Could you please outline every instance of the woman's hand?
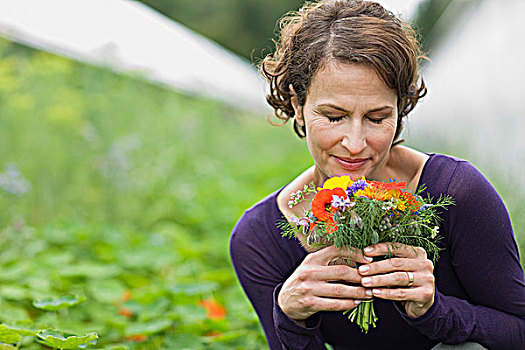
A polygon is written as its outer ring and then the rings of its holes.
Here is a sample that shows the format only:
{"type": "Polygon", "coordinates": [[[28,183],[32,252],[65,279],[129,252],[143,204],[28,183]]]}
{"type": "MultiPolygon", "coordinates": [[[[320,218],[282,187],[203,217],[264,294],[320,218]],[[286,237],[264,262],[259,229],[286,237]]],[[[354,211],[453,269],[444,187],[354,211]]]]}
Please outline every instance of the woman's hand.
{"type": "Polygon", "coordinates": [[[330,265],[335,261],[345,258],[349,260],[361,263],[368,263],[373,259],[364,257],[360,249],[345,250],[331,246],[308,255],[283,285],[278,296],[278,304],[286,315],[299,323],[319,311],[342,311],[354,308],[360,303],[360,299],[370,299],[366,294],[366,289],[361,286],[361,277],[355,268],[345,265],[330,265]]]}
{"type": "Polygon", "coordinates": [[[392,258],[363,265],[359,267],[359,273],[362,277],[361,283],[364,287],[372,289],[372,296],[380,298],[399,301],[404,305],[407,314],[413,318],[421,316],[427,312],[434,302],[435,288],[435,279],[433,273],[434,265],[427,257],[425,250],[421,248],[395,243],[380,243],[375,245],[365,248],[365,255],[371,257],[384,256],[390,253],[392,258]]]}

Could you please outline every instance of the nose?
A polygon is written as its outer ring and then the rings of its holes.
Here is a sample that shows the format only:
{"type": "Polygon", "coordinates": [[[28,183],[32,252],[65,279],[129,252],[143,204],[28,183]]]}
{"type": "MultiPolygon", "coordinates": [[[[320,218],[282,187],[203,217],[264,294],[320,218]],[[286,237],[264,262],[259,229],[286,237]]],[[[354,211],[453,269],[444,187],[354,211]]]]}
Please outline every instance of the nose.
{"type": "Polygon", "coordinates": [[[362,124],[358,122],[357,123],[349,123],[348,127],[346,128],[342,138],[342,144],[352,155],[356,155],[362,152],[367,146],[365,132],[364,132],[362,124]]]}

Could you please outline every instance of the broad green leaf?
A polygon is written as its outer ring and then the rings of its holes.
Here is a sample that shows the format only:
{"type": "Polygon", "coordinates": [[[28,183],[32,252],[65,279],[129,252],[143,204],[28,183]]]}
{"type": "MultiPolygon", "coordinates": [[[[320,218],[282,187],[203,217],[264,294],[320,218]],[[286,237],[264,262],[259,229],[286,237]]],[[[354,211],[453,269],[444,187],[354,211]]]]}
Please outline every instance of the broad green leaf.
{"type": "Polygon", "coordinates": [[[12,281],[16,282],[20,280],[21,277],[25,276],[31,272],[32,267],[30,262],[26,261],[18,261],[13,264],[2,268],[2,273],[0,277],[1,281],[12,281]]]}
{"type": "Polygon", "coordinates": [[[40,261],[45,265],[53,267],[60,266],[67,266],[73,263],[75,259],[74,255],[69,251],[59,251],[53,250],[51,251],[47,251],[39,256],[40,261]]]}
{"type": "Polygon", "coordinates": [[[0,350],[12,350],[16,349],[16,347],[12,345],[8,344],[0,344],[0,350]]]}
{"type": "Polygon", "coordinates": [[[62,268],[58,270],[59,274],[64,277],[80,277],[99,278],[101,279],[106,278],[113,277],[119,274],[121,270],[118,266],[114,265],[107,265],[95,263],[82,263],[62,268]]]}
{"type": "Polygon", "coordinates": [[[41,330],[30,329],[27,327],[23,327],[18,325],[2,324],[0,326],[4,326],[8,329],[13,331],[17,333],[21,336],[34,336],[41,330]]]}
{"type": "Polygon", "coordinates": [[[168,254],[168,253],[158,248],[154,249],[145,249],[141,246],[140,248],[131,251],[127,250],[121,253],[120,259],[121,265],[130,268],[136,269],[140,268],[144,268],[149,270],[153,268],[159,268],[171,264],[173,261],[173,253],[168,254]]]}
{"type": "Polygon", "coordinates": [[[0,286],[0,296],[10,300],[20,300],[29,299],[30,297],[30,291],[25,288],[18,285],[12,284],[4,284],[0,286]]]}
{"type": "Polygon", "coordinates": [[[206,345],[206,350],[230,350],[232,347],[232,345],[225,343],[216,342],[214,343],[210,343],[206,345]]]}
{"type": "Polygon", "coordinates": [[[31,296],[33,299],[42,296],[48,295],[52,294],[52,285],[51,281],[48,276],[44,274],[40,274],[36,270],[32,271],[33,275],[26,278],[25,283],[31,292],[31,296]]]}
{"type": "Polygon", "coordinates": [[[189,333],[181,333],[177,334],[172,334],[166,337],[166,346],[168,349],[191,350],[198,350],[205,349],[204,344],[204,338],[195,334],[189,333]]]}
{"type": "Polygon", "coordinates": [[[149,335],[161,332],[168,328],[172,325],[172,321],[168,319],[161,319],[145,323],[138,323],[127,325],[125,333],[128,337],[129,335],[140,334],[149,335]]]}
{"type": "Polygon", "coordinates": [[[214,282],[197,282],[199,283],[183,284],[178,284],[170,288],[171,293],[175,294],[196,295],[205,295],[217,290],[220,286],[214,282]]]}
{"type": "Polygon", "coordinates": [[[201,280],[210,281],[216,282],[222,285],[230,283],[230,284],[235,282],[236,280],[235,276],[232,272],[230,268],[224,268],[220,269],[215,269],[208,271],[204,272],[201,276],[201,280]]]}
{"type": "Polygon", "coordinates": [[[49,311],[54,311],[70,307],[76,305],[85,301],[85,297],[74,295],[66,295],[68,296],[55,297],[38,300],[33,301],[33,305],[37,308],[49,311]]]}
{"type": "Polygon", "coordinates": [[[103,302],[108,302],[121,301],[122,295],[127,289],[123,283],[116,279],[105,279],[103,280],[93,280],[89,281],[88,288],[90,293],[96,301],[103,302]]]}
{"type": "Polygon", "coordinates": [[[53,229],[46,229],[45,236],[47,241],[52,244],[62,245],[63,244],[74,244],[76,239],[77,238],[73,236],[69,230],[56,228],[51,228],[53,229]]]}
{"type": "Polygon", "coordinates": [[[27,310],[15,304],[4,302],[2,302],[0,309],[0,319],[4,320],[8,320],[11,322],[30,320],[27,310]]]}
{"type": "Polygon", "coordinates": [[[0,342],[7,343],[17,343],[21,341],[21,336],[16,331],[9,329],[6,325],[2,324],[0,324],[0,342]]]}
{"type": "Polygon", "coordinates": [[[37,333],[38,341],[47,346],[60,349],[76,349],[83,345],[94,342],[98,339],[98,336],[95,332],[89,333],[83,336],[79,336],[68,334],[58,331],[52,329],[48,329],[37,333]]]}
{"type": "Polygon", "coordinates": [[[206,320],[206,311],[200,306],[196,305],[189,304],[191,305],[177,305],[173,306],[171,310],[170,315],[174,320],[179,321],[185,324],[197,324],[205,320],[206,320]]]}
{"type": "Polygon", "coordinates": [[[160,318],[165,315],[169,308],[171,304],[170,300],[166,297],[162,297],[157,299],[153,302],[142,306],[141,310],[139,314],[138,322],[148,321],[152,319],[156,319],[160,318]]]}
{"type": "Polygon", "coordinates": [[[226,343],[240,338],[246,335],[246,331],[242,330],[234,330],[232,331],[226,332],[222,334],[216,336],[210,337],[207,338],[210,343],[219,342],[226,343]]]}

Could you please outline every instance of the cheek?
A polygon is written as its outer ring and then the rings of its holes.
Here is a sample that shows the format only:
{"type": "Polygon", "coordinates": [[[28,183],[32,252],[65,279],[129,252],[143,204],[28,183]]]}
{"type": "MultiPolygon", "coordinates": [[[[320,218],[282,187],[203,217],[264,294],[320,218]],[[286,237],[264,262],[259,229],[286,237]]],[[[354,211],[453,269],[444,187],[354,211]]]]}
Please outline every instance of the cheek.
{"type": "Polygon", "coordinates": [[[391,143],[392,144],[395,133],[396,128],[394,123],[390,125],[385,125],[381,128],[374,128],[370,130],[367,139],[368,144],[375,148],[390,148],[391,143]]]}
{"type": "Polygon", "coordinates": [[[340,139],[339,132],[338,134],[337,128],[332,125],[328,125],[325,123],[310,123],[307,132],[307,141],[309,148],[312,153],[320,150],[324,150],[329,149],[336,145],[340,139]]]}

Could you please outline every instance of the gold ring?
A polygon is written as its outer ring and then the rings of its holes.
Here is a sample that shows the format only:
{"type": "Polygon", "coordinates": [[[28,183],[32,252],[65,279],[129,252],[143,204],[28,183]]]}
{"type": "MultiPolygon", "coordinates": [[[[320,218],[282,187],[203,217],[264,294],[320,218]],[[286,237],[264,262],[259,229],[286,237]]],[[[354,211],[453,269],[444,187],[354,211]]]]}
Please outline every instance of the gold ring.
{"type": "Polygon", "coordinates": [[[414,277],[412,273],[407,271],[406,273],[407,273],[409,281],[407,287],[411,287],[413,285],[414,281],[414,277]]]}

